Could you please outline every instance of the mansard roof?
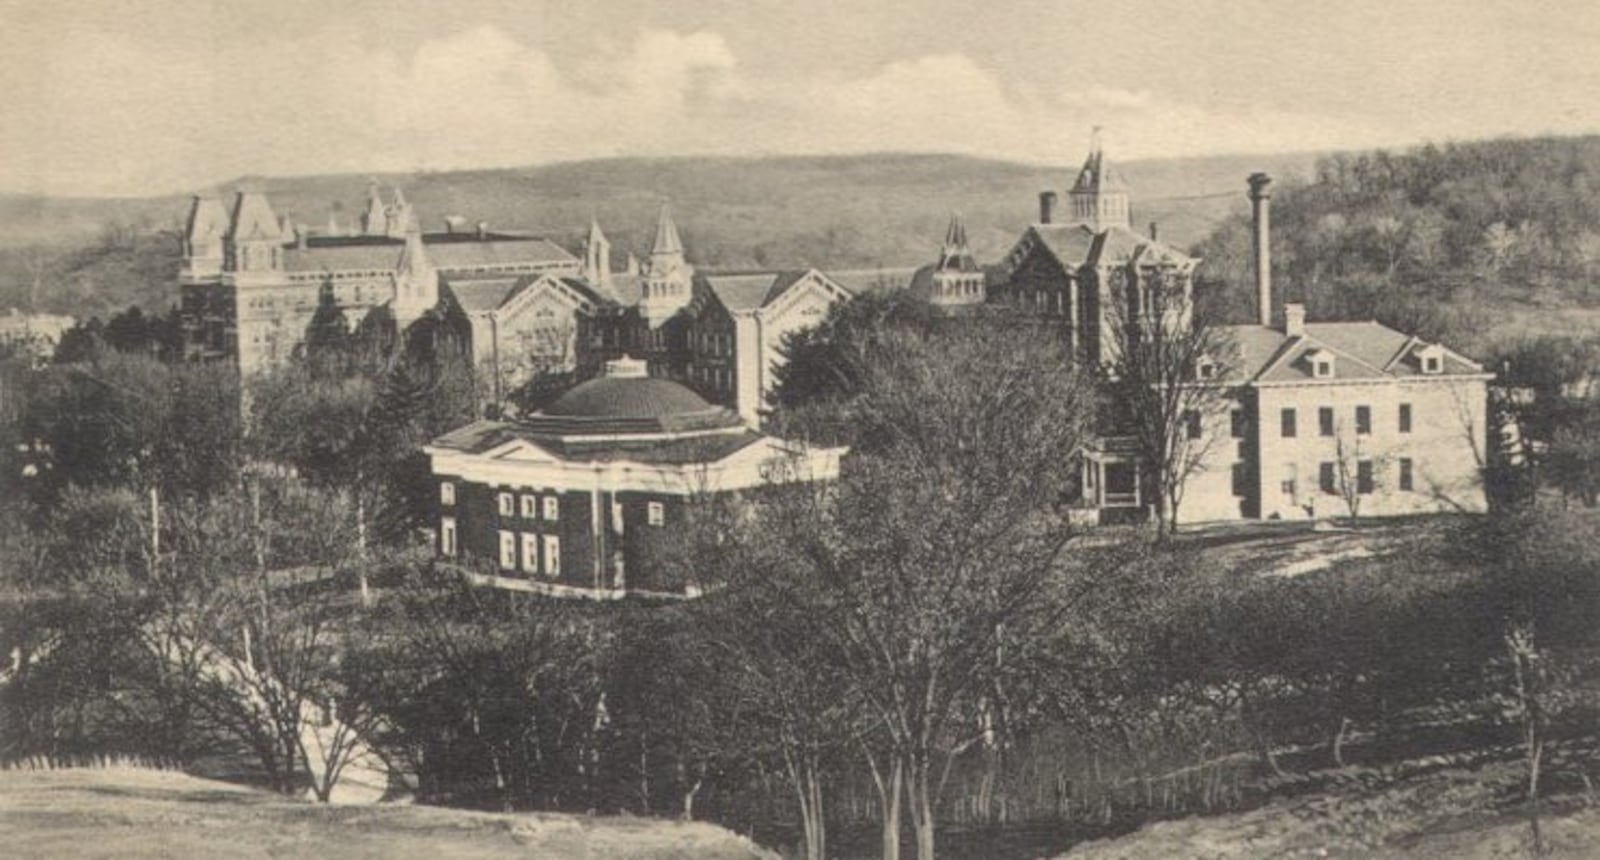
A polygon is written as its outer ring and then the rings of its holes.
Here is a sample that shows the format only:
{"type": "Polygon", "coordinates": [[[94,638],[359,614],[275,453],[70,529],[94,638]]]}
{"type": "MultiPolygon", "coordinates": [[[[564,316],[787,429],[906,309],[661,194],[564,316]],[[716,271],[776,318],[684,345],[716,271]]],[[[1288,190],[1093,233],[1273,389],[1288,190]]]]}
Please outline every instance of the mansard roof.
{"type": "Polygon", "coordinates": [[[280,240],[284,238],[282,225],[274,213],[264,193],[257,191],[242,191],[237,193],[232,210],[228,237],[234,240],[280,240]]]}
{"type": "Polygon", "coordinates": [[[213,196],[195,194],[185,229],[185,236],[192,242],[198,243],[223,237],[227,234],[230,226],[227,213],[220,200],[213,196]]]}
{"type": "MultiPolygon", "coordinates": [[[[1333,379],[1356,382],[1424,376],[1416,362],[1406,360],[1422,340],[1373,321],[1349,322],[1305,323],[1302,336],[1289,336],[1277,327],[1254,325],[1224,326],[1220,328],[1237,349],[1237,359],[1228,376],[1256,383],[1292,383],[1316,378],[1307,356],[1322,349],[1336,357],[1333,379]]],[[[1478,376],[1484,373],[1482,366],[1442,346],[1445,359],[1441,372],[1430,376],[1478,376]]]]}

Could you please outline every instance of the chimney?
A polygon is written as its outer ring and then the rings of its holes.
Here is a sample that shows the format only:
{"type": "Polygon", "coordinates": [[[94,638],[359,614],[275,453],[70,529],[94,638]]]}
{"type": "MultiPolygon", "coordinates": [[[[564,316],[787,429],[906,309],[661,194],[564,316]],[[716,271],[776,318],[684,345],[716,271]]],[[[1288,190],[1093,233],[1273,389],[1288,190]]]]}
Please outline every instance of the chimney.
{"type": "Polygon", "coordinates": [[[1291,337],[1303,337],[1305,333],[1304,329],[1305,321],[1305,309],[1303,304],[1297,303],[1285,303],[1284,308],[1284,325],[1283,330],[1285,335],[1291,337]]]}
{"type": "Polygon", "coordinates": [[[1052,224],[1053,212],[1058,196],[1055,191],[1042,191],[1039,195],[1040,224],[1052,224]]]}
{"type": "Polygon", "coordinates": [[[1158,223],[1152,220],[1149,224],[1149,237],[1151,241],[1159,241],[1158,223]]]}
{"type": "Polygon", "coordinates": [[[1258,171],[1249,176],[1249,197],[1252,203],[1254,267],[1257,295],[1259,325],[1270,326],[1272,321],[1272,305],[1270,243],[1270,175],[1258,171]]]}

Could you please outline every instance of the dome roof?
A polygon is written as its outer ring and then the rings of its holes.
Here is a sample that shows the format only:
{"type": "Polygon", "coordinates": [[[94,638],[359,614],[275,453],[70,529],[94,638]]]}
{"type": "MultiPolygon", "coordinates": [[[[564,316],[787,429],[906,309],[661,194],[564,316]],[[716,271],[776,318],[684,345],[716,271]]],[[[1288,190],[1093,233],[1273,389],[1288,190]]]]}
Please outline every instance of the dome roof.
{"type": "Polygon", "coordinates": [[[718,409],[686,387],[670,380],[651,377],[617,377],[607,376],[586,381],[567,391],[542,411],[543,416],[570,418],[612,418],[655,419],[709,412],[718,409]]]}

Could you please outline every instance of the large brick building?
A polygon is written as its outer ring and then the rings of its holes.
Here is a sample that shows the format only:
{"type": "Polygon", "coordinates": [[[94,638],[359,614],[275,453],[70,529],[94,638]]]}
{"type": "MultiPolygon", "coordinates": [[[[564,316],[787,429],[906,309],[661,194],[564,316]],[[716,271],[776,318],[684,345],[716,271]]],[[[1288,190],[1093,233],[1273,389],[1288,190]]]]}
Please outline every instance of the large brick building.
{"type": "Polygon", "coordinates": [[[437,551],[446,558],[475,559],[508,576],[528,577],[538,582],[598,589],[674,590],[688,583],[663,582],[656,552],[683,525],[686,506],[699,496],[729,494],[746,497],[787,481],[823,481],[837,478],[842,449],[803,447],[757,433],[730,410],[712,404],[677,382],[648,375],[644,361],[623,358],[608,363],[603,376],[577,385],[540,412],[514,421],[478,421],[439,437],[425,448],[437,485],[437,551]]]}

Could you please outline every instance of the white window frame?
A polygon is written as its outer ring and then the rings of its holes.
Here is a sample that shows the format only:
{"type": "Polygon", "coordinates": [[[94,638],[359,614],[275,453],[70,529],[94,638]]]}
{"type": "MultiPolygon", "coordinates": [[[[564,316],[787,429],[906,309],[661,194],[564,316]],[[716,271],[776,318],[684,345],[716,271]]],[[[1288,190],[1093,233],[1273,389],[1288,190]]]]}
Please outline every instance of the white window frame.
{"type": "Polygon", "coordinates": [[[532,575],[537,574],[539,566],[539,558],[540,550],[538,533],[522,532],[520,536],[522,558],[521,559],[523,572],[532,575]]]}
{"type": "Polygon", "coordinates": [[[440,521],[439,548],[442,556],[454,558],[457,554],[457,527],[455,517],[442,517],[440,521]]]}
{"type": "Polygon", "coordinates": [[[543,498],[543,519],[547,521],[558,521],[560,512],[559,503],[559,498],[554,495],[550,495],[543,498]]]}
{"type": "Polygon", "coordinates": [[[497,508],[498,512],[501,517],[511,517],[515,515],[515,499],[513,493],[503,491],[498,493],[497,498],[497,508]]]}
{"type": "Polygon", "coordinates": [[[440,502],[441,506],[454,506],[456,502],[456,494],[454,482],[445,481],[440,483],[440,502]]]}
{"type": "Polygon", "coordinates": [[[546,576],[553,578],[559,577],[561,573],[560,538],[556,535],[543,535],[544,569],[546,576]]]}
{"type": "Polygon", "coordinates": [[[505,530],[498,530],[499,552],[499,566],[502,571],[514,571],[517,567],[517,561],[516,554],[517,550],[516,533],[505,530]]]}
{"type": "Polygon", "coordinates": [[[647,502],[647,521],[648,525],[656,527],[662,527],[665,523],[665,512],[664,503],[656,501],[647,502]]]}
{"type": "Polygon", "coordinates": [[[536,519],[538,512],[538,496],[531,494],[522,494],[520,497],[520,513],[522,518],[527,519],[536,519]]]}

